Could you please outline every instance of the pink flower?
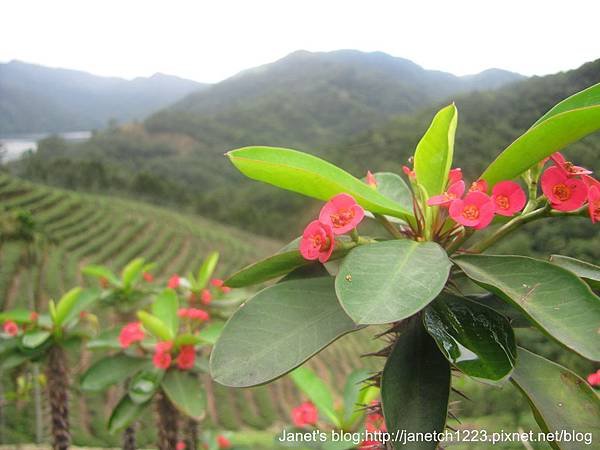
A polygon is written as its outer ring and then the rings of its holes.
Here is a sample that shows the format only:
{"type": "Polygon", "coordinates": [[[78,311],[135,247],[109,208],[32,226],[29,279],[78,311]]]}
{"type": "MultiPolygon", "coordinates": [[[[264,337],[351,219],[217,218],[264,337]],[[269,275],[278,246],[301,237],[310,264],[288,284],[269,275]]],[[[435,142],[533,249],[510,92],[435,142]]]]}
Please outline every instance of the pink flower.
{"type": "Polygon", "coordinates": [[[373,174],[369,171],[367,171],[366,179],[366,183],[371,187],[375,189],[377,188],[377,182],[373,174]]]}
{"type": "Polygon", "coordinates": [[[410,180],[414,180],[416,177],[415,171],[411,169],[407,166],[403,165],[402,168],[403,171],[405,175],[407,175],[410,180]]]}
{"type": "Polygon", "coordinates": [[[13,337],[17,335],[19,331],[19,327],[18,326],[14,321],[10,320],[9,320],[4,323],[3,327],[3,331],[10,336],[14,336],[13,337]]]}
{"type": "Polygon", "coordinates": [[[525,205],[527,199],[525,193],[518,183],[511,181],[502,181],[495,185],[492,190],[492,195],[496,208],[496,214],[507,216],[512,216],[517,212],[522,210],[525,205]]]}
{"type": "Polygon", "coordinates": [[[154,278],[152,274],[148,272],[144,272],[143,275],[144,280],[149,283],[154,281],[154,278]]]}
{"type": "Polygon", "coordinates": [[[160,369],[166,370],[170,367],[172,360],[172,356],[168,353],[164,353],[156,352],[153,357],[152,361],[154,366],[160,369]]]}
{"type": "Polygon", "coordinates": [[[315,406],[310,402],[305,402],[292,410],[292,420],[295,426],[302,427],[308,425],[316,425],[318,418],[318,412],[315,406]]]}
{"type": "Polygon", "coordinates": [[[176,361],[178,367],[182,370],[187,370],[191,369],[194,365],[196,355],[194,345],[182,345],[178,356],[176,361]]]}
{"type": "Polygon", "coordinates": [[[560,152],[556,152],[550,156],[556,167],[558,167],[565,176],[570,177],[580,175],[588,175],[592,173],[592,171],[585,169],[585,168],[573,165],[571,162],[567,161],[564,157],[560,152]]]}
{"type": "Polygon", "coordinates": [[[39,318],[39,314],[37,312],[33,311],[30,314],[29,318],[31,322],[37,322],[39,318]]]}
{"type": "Polygon", "coordinates": [[[318,220],[314,220],[308,224],[304,231],[300,244],[300,252],[305,259],[310,260],[314,260],[318,259],[321,262],[326,262],[332,254],[335,244],[334,237],[334,233],[331,226],[322,223],[318,220]]]}
{"type": "Polygon", "coordinates": [[[587,379],[588,383],[592,386],[600,386],[600,368],[598,371],[589,375],[588,375],[587,379]]]}
{"type": "Polygon", "coordinates": [[[596,186],[591,186],[588,191],[588,202],[589,212],[592,223],[600,222],[600,187],[596,186]]]}
{"type": "Polygon", "coordinates": [[[319,216],[319,221],[323,224],[327,224],[333,229],[333,233],[337,235],[346,233],[352,230],[361,222],[364,217],[364,212],[363,208],[359,206],[351,195],[343,193],[335,196],[326,203],[321,210],[319,216]]]}
{"type": "Polygon", "coordinates": [[[178,441],[176,445],[176,450],[185,450],[186,448],[186,443],[183,441],[178,441]]]}
{"type": "Polygon", "coordinates": [[[226,437],[222,435],[218,435],[217,438],[217,442],[219,449],[227,449],[231,447],[231,443],[229,439],[226,437]]]}
{"type": "Polygon", "coordinates": [[[162,342],[158,342],[155,346],[155,351],[159,353],[169,353],[172,349],[174,344],[170,341],[160,341],[162,342]]]}
{"type": "Polygon", "coordinates": [[[201,298],[201,302],[205,305],[207,305],[211,302],[212,298],[212,296],[211,292],[207,289],[202,289],[200,297],[201,298]]]}
{"type": "Polygon", "coordinates": [[[180,285],[180,277],[176,274],[172,276],[171,277],[168,282],[167,287],[173,289],[177,289],[180,285]]]}
{"type": "Polygon", "coordinates": [[[561,168],[553,166],[545,170],[541,177],[542,191],[548,199],[553,208],[562,211],[572,211],[582,206],[586,202],[588,190],[584,182],[580,179],[568,177],[561,168]]]}
{"type": "Polygon", "coordinates": [[[431,206],[437,206],[448,207],[451,203],[454,200],[461,197],[463,194],[465,189],[465,185],[464,181],[460,180],[450,186],[449,189],[445,192],[443,194],[431,197],[427,200],[427,204],[431,206]]]}
{"type": "Polygon", "coordinates": [[[454,168],[456,169],[452,169],[449,171],[448,180],[448,185],[450,186],[457,182],[463,180],[462,171],[460,168],[454,168]]]}
{"type": "Polygon", "coordinates": [[[177,313],[178,317],[183,318],[188,317],[189,313],[189,310],[186,308],[180,308],[177,313]]]}
{"type": "Polygon", "coordinates": [[[479,179],[471,184],[470,189],[469,187],[469,192],[478,192],[487,193],[488,189],[488,185],[486,181],[482,179],[479,179]]]}
{"type": "Polygon", "coordinates": [[[490,224],[494,216],[495,206],[491,198],[482,192],[469,192],[464,199],[457,199],[452,202],[449,209],[449,216],[459,224],[477,229],[482,229],[490,224]]]}
{"type": "Polygon", "coordinates": [[[212,279],[210,282],[212,286],[219,288],[222,287],[224,283],[222,279],[212,279]]]}
{"type": "Polygon", "coordinates": [[[126,325],[122,328],[118,338],[121,347],[125,348],[129,347],[132,343],[143,340],[144,336],[144,332],[142,329],[140,322],[131,322],[126,325]]]}
{"type": "Polygon", "coordinates": [[[230,292],[232,288],[228,286],[223,286],[220,288],[223,293],[226,294],[230,292]]]}
{"type": "Polygon", "coordinates": [[[210,317],[208,313],[205,311],[200,309],[194,308],[190,308],[188,311],[188,317],[191,319],[202,321],[208,321],[210,317]]]}

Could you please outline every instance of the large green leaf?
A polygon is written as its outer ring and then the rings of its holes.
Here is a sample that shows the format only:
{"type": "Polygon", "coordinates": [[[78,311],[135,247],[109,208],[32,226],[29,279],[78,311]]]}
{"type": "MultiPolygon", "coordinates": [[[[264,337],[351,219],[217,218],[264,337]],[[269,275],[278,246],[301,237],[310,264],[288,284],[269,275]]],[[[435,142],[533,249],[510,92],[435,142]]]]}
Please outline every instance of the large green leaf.
{"type": "Polygon", "coordinates": [[[581,278],[595,290],[600,290],[600,266],[596,265],[570,257],[558,255],[551,255],[550,262],[572,272],[581,278]]]}
{"type": "Polygon", "coordinates": [[[43,344],[50,336],[50,332],[43,330],[34,330],[26,332],[21,338],[21,342],[24,347],[32,349],[37,347],[43,344]]]}
{"type": "Polygon", "coordinates": [[[405,209],[409,211],[413,209],[412,192],[407,184],[401,176],[397,174],[389,172],[380,172],[373,174],[377,184],[376,190],[383,195],[395,201],[405,209]]]}
{"type": "MultiPolygon", "coordinates": [[[[398,430],[404,430],[408,433],[424,433],[443,432],[446,422],[451,379],[449,363],[439,351],[434,341],[423,328],[420,320],[413,318],[408,322],[397,340],[384,368],[381,384],[382,405],[388,432],[394,434],[398,430]]],[[[405,446],[400,442],[392,442],[393,448],[406,450],[415,449],[437,449],[437,442],[422,442],[408,442],[405,446]]]]}
{"type": "Polygon", "coordinates": [[[440,194],[445,190],[449,172],[452,162],[453,156],[455,132],[457,127],[458,113],[454,104],[451,104],[439,111],[435,116],[429,128],[421,139],[417,146],[414,157],[414,167],[417,181],[426,191],[429,197],[440,194]]]}
{"type": "Polygon", "coordinates": [[[147,402],[152,398],[159,388],[165,374],[163,370],[152,367],[148,369],[137,372],[134,377],[130,380],[128,388],[128,394],[132,401],[138,404],[142,404],[147,402]]]}
{"type": "Polygon", "coordinates": [[[313,371],[305,365],[294,370],[290,375],[296,385],[312,402],[318,409],[320,413],[325,415],[328,420],[336,427],[340,427],[341,424],[335,412],[332,392],[325,382],[313,371]]]}
{"type": "Polygon", "coordinates": [[[197,420],[202,420],[205,414],[206,408],[206,397],[204,391],[204,387],[198,376],[191,373],[172,369],[167,372],[161,384],[161,388],[176,408],[187,416],[197,420]]]}
{"type": "Polygon", "coordinates": [[[539,328],[558,341],[586,358],[596,361],[600,360],[600,334],[598,330],[600,322],[600,300],[583,281],[571,272],[548,262],[520,256],[464,255],[453,258],[467,276],[486,289],[513,303],[539,328]]]}
{"type": "Polygon", "coordinates": [[[325,201],[340,193],[347,193],[353,196],[360,205],[374,213],[385,214],[406,219],[413,218],[413,214],[394,201],[384,196],[361,181],[338,167],[315,156],[289,149],[269,147],[246,147],[226,153],[232,163],[244,174],[250,178],[267,183],[311,197],[325,201]]]}
{"type": "Polygon", "coordinates": [[[341,308],[335,295],[333,278],[327,277],[286,281],[277,284],[261,291],[237,310],[227,323],[211,354],[210,366],[213,378],[218,382],[227,386],[244,387],[266,383],[294,369],[323,348],[342,335],[358,329],[341,308]]]}
{"type": "Polygon", "coordinates": [[[141,277],[143,273],[145,262],[144,258],[136,258],[131,261],[124,267],[122,271],[122,275],[123,285],[127,288],[131,286],[137,282],[141,277]]]}
{"type": "Polygon", "coordinates": [[[160,340],[167,341],[173,340],[174,334],[170,326],[165,323],[164,321],[157,317],[144,311],[138,311],[137,316],[142,323],[143,327],[151,333],[160,340]]]}
{"type": "Polygon", "coordinates": [[[452,364],[468,375],[476,378],[497,381],[505,379],[512,371],[515,364],[517,352],[514,333],[507,319],[492,309],[467,299],[447,294],[442,294],[424,310],[423,322],[427,330],[436,342],[440,350],[452,364]]]}
{"type": "Polygon", "coordinates": [[[101,391],[113,385],[121,383],[149,363],[145,358],[138,358],[122,354],[117,354],[113,356],[108,356],[99,360],[90,367],[83,375],[80,382],[82,390],[91,391],[101,391]]]}
{"type": "Polygon", "coordinates": [[[562,101],[553,107],[545,114],[534,123],[533,127],[554,116],[571,110],[598,105],[600,105],[600,83],[598,83],[573,95],[562,101]]]}
{"type": "Polygon", "coordinates": [[[179,326],[179,319],[178,315],[179,301],[177,294],[173,289],[166,289],[156,296],[156,297],[152,304],[152,314],[162,320],[169,328],[173,336],[176,334],[179,326]]]}
{"type": "Polygon", "coordinates": [[[72,313],[75,308],[75,306],[79,299],[83,289],[79,287],[75,287],[69,291],[61,298],[57,304],[54,319],[54,325],[57,327],[61,327],[63,323],[65,323],[67,319],[72,313]]]}
{"type": "Polygon", "coordinates": [[[488,167],[480,177],[488,182],[490,188],[500,181],[513,179],[518,176],[543,159],[588,135],[600,129],[600,104],[566,111],[552,116],[528,130],[507,147],[488,167]]]}
{"type": "Polygon", "coordinates": [[[444,249],[434,242],[421,243],[410,240],[392,240],[357,247],[351,251],[342,262],[335,283],[337,295],[344,309],[357,324],[380,324],[398,321],[410,316],[422,309],[439,294],[447,280],[451,264],[444,249]]]}
{"type": "MultiPolygon", "coordinates": [[[[543,430],[547,430],[560,436],[563,429],[570,432],[593,433],[595,443],[600,436],[600,398],[586,382],[568,369],[519,347],[518,356],[518,363],[512,376],[512,380],[528,399],[534,409],[534,415],[543,430]]],[[[563,450],[579,450],[584,448],[582,442],[565,440],[556,442],[555,448],[563,450]]]]}
{"type": "Polygon", "coordinates": [[[15,322],[19,324],[30,323],[31,311],[24,309],[14,309],[8,311],[0,312],[0,324],[10,320],[15,322]]]}
{"type": "Polygon", "coordinates": [[[138,404],[132,401],[130,397],[126,394],[125,394],[111,413],[108,424],[109,433],[113,434],[124,429],[136,420],[143,411],[151,403],[138,404]]]}

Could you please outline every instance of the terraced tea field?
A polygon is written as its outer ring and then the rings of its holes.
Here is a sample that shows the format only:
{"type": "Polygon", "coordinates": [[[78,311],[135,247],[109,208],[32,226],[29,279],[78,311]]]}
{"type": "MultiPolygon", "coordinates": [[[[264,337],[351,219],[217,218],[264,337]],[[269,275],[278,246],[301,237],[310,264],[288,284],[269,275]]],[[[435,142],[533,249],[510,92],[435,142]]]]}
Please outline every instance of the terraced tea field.
{"type": "MultiPolygon", "coordinates": [[[[86,283],[80,274],[80,268],[91,263],[105,264],[117,270],[134,257],[142,256],[157,263],[155,272],[158,283],[163,283],[173,273],[183,273],[196,268],[208,251],[217,250],[223,255],[217,272],[223,275],[275,250],[281,245],[277,242],[268,240],[197,217],[186,216],[168,210],[114,198],[81,194],[32,184],[0,173],[0,208],[29,210],[54,243],[34,259],[23,242],[6,242],[0,246],[0,310],[16,307],[43,309],[48,299],[59,297],[61,293],[79,283],[86,283]]],[[[285,380],[253,389],[228,389],[213,383],[207,378],[209,424],[221,429],[240,430],[245,428],[268,429],[289,421],[289,410],[302,400],[289,381],[285,380]]],[[[365,362],[356,354],[373,350],[373,343],[361,333],[345,337],[311,362],[312,367],[335,386],[342,386],[345,375],[354,368],[364,366],[365,362]]],[[[118,436],[108,436],[104,429],[105,414],[119,397],[117,391],[107,399],[99,398],[88,401],[74,401],[71,409],[75,443],[100,446],[118,445],[118,436]]],[[[33,431],[29,400],[22,400],[15,405],[11,404],[4,412],[4,439],[23,442],[32,441],[33,431]]],[[[94,356],[84,354],[76,369],[81,372],[94,356]]],[[[141,427],[152,435],[152,427],[148,423],[141,427]]]]}

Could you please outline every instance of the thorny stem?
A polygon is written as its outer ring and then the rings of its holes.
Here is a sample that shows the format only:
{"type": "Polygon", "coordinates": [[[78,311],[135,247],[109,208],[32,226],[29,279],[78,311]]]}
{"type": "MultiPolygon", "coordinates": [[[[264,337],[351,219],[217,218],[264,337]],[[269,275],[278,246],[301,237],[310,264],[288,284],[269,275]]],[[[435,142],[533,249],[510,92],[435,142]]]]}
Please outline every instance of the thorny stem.
{"type": "Polygon", "coordinates": [[[53,441],[52,446],[53,450],[67,450],[70,444],[71,438],[69,428],[68,401],[68,375],[65,351],[60,347],[56,345],[50,349],[46,371],[47,383],[51,413],[51,417],[53,441]]]}
{"type": "Polygon", "coordinates": [[[164,393],[161,391],[157,394],[156,403],[158,433],[158,446],[159,450],[175,450],[176,448],[178,432],[178,412],[164,393]]]}

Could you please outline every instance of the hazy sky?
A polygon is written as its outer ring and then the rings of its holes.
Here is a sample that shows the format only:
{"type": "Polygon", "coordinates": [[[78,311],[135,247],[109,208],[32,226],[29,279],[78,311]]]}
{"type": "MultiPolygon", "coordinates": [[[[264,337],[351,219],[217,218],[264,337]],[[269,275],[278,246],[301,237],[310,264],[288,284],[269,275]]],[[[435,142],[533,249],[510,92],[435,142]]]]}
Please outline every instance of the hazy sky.
{"type": "Polygon", "coordinates": [[[459,75],[477,72],[490,67],[499,67],[529,75],[550,73],[577,67],[584,62],[600,57],[600,38],[598,32],[600,2],[596,0],[541,1],[535,0],[469,1],[465,0],[313,1],[260,0],[220,1],[144,0],[0,0],[0,62],[16,59],[52,66],[79,69],[102,75],[111,75],[129,78],[162,72],[207,82],[219,81],[244,69],[273,61],[295,50],[326,51],[345,48],[373,51],[378,50],[410,59],[426,68],[448,71],[459,75]]]}

